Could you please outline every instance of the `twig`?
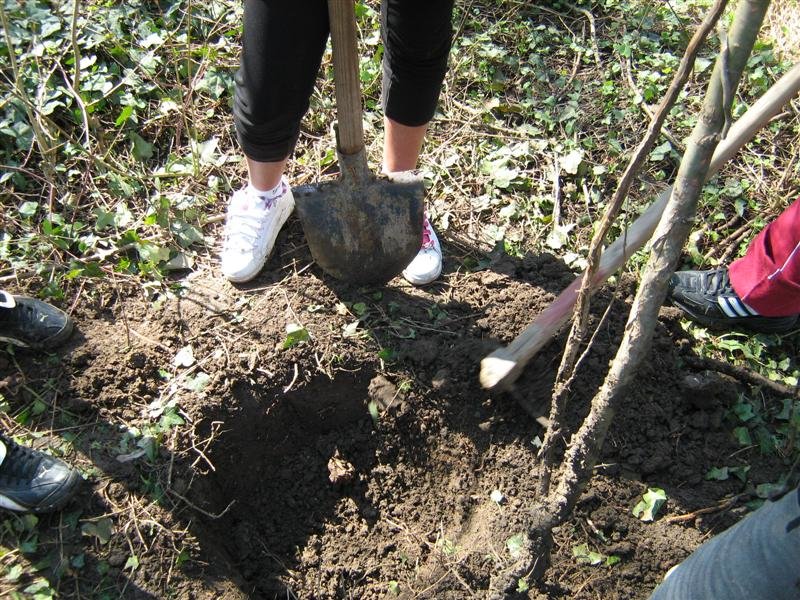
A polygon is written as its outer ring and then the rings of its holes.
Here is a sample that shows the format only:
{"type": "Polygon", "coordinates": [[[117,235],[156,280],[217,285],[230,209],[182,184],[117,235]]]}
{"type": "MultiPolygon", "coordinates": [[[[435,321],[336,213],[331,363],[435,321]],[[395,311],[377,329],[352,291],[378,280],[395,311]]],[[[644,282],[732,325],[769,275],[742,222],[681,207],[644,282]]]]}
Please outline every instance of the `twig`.
{"type": "Polygon", "coordinates": [[[553,212],[552,216],[553,224],[553,230],[557,231],[560,226],[561,212],[561,197],[560,174],[560,166],[558,157],[555,157],[553,161],[552,175],[553,183],[553,212]]]}
{"type": "Polygon", "coordinates": [[[706,369],[715,371],[732,377],[740,381],[753,385],[767,388],[780,395],[791,397],[799,397],[797,389],[770,379],[754,371],[740,367],[735,366],[729,363],[708,357],[701,357],[689,356],[684,359],[687,365],[695,369],[706,369]]]}
{"type": "MultiPolygon", "coordinates": [[[[742,236],[750,230],[751,224],[747,222],[732,233],[728,235],[725,239],[715,243],[709,251],[704,255],[704,259],[708,260],[713,257],[719,248],[725,248],[723,255],[724,256],[728,254],[728,249],[732,247],[742,236]]],[[[730,228],[729,223],[735,222],[735,220],[731,219],[724,225],[720,227],[714,227],[713,229],[717,231],[724,231],[730,228]]],[[[736,214],[735,219],[740,218],[736,214]]],[[[721,262],[725,262],[723,259],[721,262]]]]}
{"type": "Polygon", "coordinates": [[[292,379],[288,385],[284,388],[283,393],[285,394],[289,392],[293,387],[298,377],[299,372],[297,363],[295,361],[294,366],[294,374],[292,379]]]}
{"type": "Polygon", "coordinates": [[[129,328],[129,332],[133,334],[136,337],[151,344],[160,348],[166,352],[172,354],[173,350],[161,343],[140,333],[133,328],[129,328]]]}
{"type": "Polygon", "coordinates": [[[750,224],[748,223],[735,232],[735,235],[729,236],[728,240],[725,240],[729,243],[720,258],[720,264],[727,264],[738,249],[737,244],[748,232],[750,229],[750,224]]]}
{"type": "Polygon", "coordinates": [[[4,170],[16,172],[21,173],[29,177],[37,180],[46,185],[52,183],[45,178],[40,175],[29,169],[19,167],[5,164],[0,165],[0,170],[4,170]]]}
{"type": "Polygon", "coordinates": [[[592,46],[594,54],[595,62],[597,66],[602,66],[596,32],[595,19],[592,13],[588,10],[574,5],[568,2],[563,3],[573,11],[579,12],[585,16],[589,23],[592,46]]]}
{"type": "Polygon", "coordinates": [[[235,503],[235,499],[230,501],[230,502],[224,510],[216,515],[205,510],[199,507],[177,492],[169,488],[167,491],[181,500],[193,509],[214,520],[218,519],[225,515],[235,503]]]}
{"type": "Polygon", "coordinates": [[[701,515],[708,514],[725,510],[731,507],[741,498],[750,494],[738,494],[713,506],[702,508],[689,513],[662,518],[662,522],[669,524],[690,521],[701,515]]]}

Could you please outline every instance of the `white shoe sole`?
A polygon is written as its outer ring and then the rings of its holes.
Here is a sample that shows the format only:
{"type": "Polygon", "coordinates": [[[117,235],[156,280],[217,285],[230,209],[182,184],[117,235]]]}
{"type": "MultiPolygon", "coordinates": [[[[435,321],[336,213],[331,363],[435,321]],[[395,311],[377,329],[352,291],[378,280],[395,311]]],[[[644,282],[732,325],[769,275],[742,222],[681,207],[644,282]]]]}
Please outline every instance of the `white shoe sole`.
{"type": "Polygon", "coordinates": [[[404,271],[402,274],[405,279],[411,284],[415,286],[422,286],[430,284],[436,281],[440,276],[442,272],[442,265],[440,264],[439,268],[431,275],[427,277],[422,277],[409,275],[404,271]]]}

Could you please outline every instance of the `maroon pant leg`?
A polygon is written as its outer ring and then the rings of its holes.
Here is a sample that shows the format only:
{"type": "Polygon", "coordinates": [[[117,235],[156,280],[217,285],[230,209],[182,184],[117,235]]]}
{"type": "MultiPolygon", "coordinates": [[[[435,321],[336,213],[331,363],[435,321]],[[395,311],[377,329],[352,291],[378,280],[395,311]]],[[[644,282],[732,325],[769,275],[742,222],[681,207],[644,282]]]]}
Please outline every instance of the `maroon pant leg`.
{"type": "Polygon", "coordinates": [[[741,299],[764,316],[786,316],[800,313],[800,198],[791,204],[777,219],[764,228],[751,243],[745,256],[730,265],[729,273],[732,286],[741,299]]]}

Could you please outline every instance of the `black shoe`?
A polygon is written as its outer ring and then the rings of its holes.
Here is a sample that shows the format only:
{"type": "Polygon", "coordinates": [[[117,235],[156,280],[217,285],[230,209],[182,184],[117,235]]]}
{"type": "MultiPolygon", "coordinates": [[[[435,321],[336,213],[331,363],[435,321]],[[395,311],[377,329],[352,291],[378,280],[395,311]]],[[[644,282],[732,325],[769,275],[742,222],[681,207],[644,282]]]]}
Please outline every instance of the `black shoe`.
{"type": "Polygon", "coordinates": [[[11,439],[0,435],[0,499],[0,507],[14,511],[41,513],[53,511],[63,507],[73,496],[81,479],[79,473],[62,461],[47,454],[18,445],[11,439]]]}
{"type": "Polygon", "coordinates": [[[793,330],[797,324],[798,315],[779,317],[766,317],[760,315],[741,300],[731,286],[727,268],[702,271],[680,271],[675,273],[669,281],[669,296],[673,304],[680,308],[694,320],[703,325],[715,328],[726,329],[738,326],[760,333],[783,333],[793,330]]]}
{"type": "Polygon", "coordinates": [[[71,334],[73,327],[72,319],[63,311],[45,302],[33,298],[22,296],[14,296],[0,289],[0,340],[24,347],[35,349],[44,349],[53,347],[64,342],[71,334]]]}

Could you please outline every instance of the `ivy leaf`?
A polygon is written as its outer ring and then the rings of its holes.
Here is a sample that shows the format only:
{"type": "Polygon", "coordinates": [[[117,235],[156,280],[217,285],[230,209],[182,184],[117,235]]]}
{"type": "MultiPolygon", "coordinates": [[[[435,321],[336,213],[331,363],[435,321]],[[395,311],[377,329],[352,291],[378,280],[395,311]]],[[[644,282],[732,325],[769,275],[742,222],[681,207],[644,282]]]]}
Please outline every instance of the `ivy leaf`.
{"type": "Polygon", "coordinates": [[[741,446],[748,446],[752,444],[752,439],[750,435],[749,431],[747,427],[736,427],[733,431],[733,435],[741,446]]]}
{"type": "Polygon", "coordinates": [[[758,485],[756,488],[756,493],[759,498],[766,499],[773,498],[785,492],[786,486],[780,483],[764,483],[758,485]]]}
{"type": "Polygon", "coordinates": [[[193,355],[193,350],[191,346],[185,346],[179,350],[173,360],[173,364],[178,367],[188,367],[195,363],[195,359],[193,355]]]}
{"type": "Polygon", "coordinates": [[[723,481],[729,479],[729,471],[728,467],[724,467],[718,468],[714,467],[707,472],[705,476],[705,480],[710,480],[723,481]]]}
{"type": "Polygon", "coordinates": [[[141,242],[136,244],[136,248],[140,256],[141,260],[157,264],[168,260],[170,252],[169,249],[150,242],[141,242]]]}
{"type": "Polygon", "coordinates": [[[159,422],[159,426],[162,431],[167,431],[176,426],[184,425],[184,419],[176,413],[174,408],[164,413],[161,418],[159,422]]]}
{"type": "Polygon", "coordinates": [[[183,384],[184,388],[197,393],[201,392],[207,387],[211,380],[211,376],[204,372],[199,372],[196,376],[187,378],[183,384]]]}
{"type": "Polygon", "coordinates": [[[310,335],[306,328],[301,325],[295,324],[288,324],[286,327],[287,336],[283,344],[283,349],[288,349],[302,342],[308,341],[310,339],[310,335]]]}
{"type": "Polygon", "coordinates": [[[342,332],[343,337],[347,338],[355,336],[360,323],[359,319],[350,323],[343,328],[343,334],[342,332]]]}
{"type": "Polygon", "coordinates": [[[4,578],[7,581],[13,583],[17,581],[23,573],[23,569],[22,565],[18,564],[13,564],[8,570],[4,578]]]}
{"type": "Polygon", "coordinates": [[[587,544],[585,543],[573,547],[572,550],[573,557],[575,557],[578,563],[596,565],[600,564],[605,558],[602,554],[589,549],[587,544]]]}
{"type": "Polygon", "coordinates": [[[565,225],[559,225],[552,230],[548,236],[546,242],[547,246],[553,249],[559,249],[565,246],[568,240],[569,233],[574,229],[575,224],[567,224],[565,225]]]}
{"type": "Polygon", "coordinates": [[[208,140],[201,142],[197,145],[197,149],[199,152],[199,158],[200,164],[204,165],[219,166],[218,145],[218,140],[215,136],[208,140]]]}
{"type": "Polygon", "coordinates": [[[27,201],[22,203],[18,209],[20,216],[24,218],[29,218],[34,216],[37,211],[39,206],[38,202],[32,201],[27,201]]]}
{"type": "Polygon", "coordinates": [[[390,362],[396,359],[396,353],[393,349],[389,348],[383,348],[378,354],[378,358],[386,362],[390,362]]]}
{"type": "Polygon", "coordinates": [[[746,422],[750,420],[755,417],[755,415],[752,404],[748,402],[741,402],[733,406],[733,411],[742,422],[746,422]]]}
{"type": "Polygon", "coordinates": [[[151,158],[154,154],[154,146],[135,132],[129,132],[129,138],[133,145],[132,152],[135,159],[141,162],[143,162],[151,158]]]}
{"type": "Polygon", "coordinates": [[[125,123],[129,119],[133,113],[134,107],[130,105],[128,105],[123,108],[115,122],[115,126],[119,127],[125,123]]]}
{"type": "Polygon", "coordinates": [[[746,482],[750,468],[749,464],[744,466],[730,467],[728,470],[730,474],[738,478],[742,483],[746,482]]]}
{"type": "Polygon", "coordinates": [[[506,546],[512,558],[519,558],[526,540],[524,533],[518,533],[511,537],[506,540],[506,546]]]}
{"type": "Polygon", "coordinates": [[[375,425],[377,426],[379,421],[379,412],[378,407],[375,401],[370,401],[368,404],[368,411],[375,425]]]}
{"type": "Polygon", "coordinates": [[[107,544],[111,537],[113,529],[113,524],[111,518],[103,518],[95,522],[86,522],[81,527],[81,531],[83,535],[95,537],[99,540],[102,545],[107,544]]]}
{"type": "Polygon", "coordinates": [[[565,173],[573,175],[577,174],[583,160],[583,150],[576,149],[560,157],[559,162],[561,167],[565,173]]]}
{"type": "Polygon", "coordinates": [[[656,515],[667,498],[666,494],[663,489],[657,488],[648,488],[647,492],[643,495],[642,499],[633,509],[633,515],[645,522],[653,521],[656,515]]]}

